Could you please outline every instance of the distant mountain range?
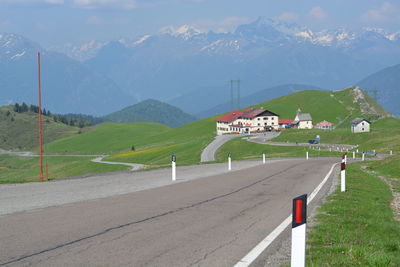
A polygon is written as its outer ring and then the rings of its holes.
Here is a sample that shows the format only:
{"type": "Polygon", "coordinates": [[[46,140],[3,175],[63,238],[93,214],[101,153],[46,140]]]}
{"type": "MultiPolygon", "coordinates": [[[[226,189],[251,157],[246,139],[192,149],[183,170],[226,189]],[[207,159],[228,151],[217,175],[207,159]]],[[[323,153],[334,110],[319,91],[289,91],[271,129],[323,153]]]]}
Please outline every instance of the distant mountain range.
{"type": "Polygon", "coordinates": [[[369,76],[356,84],[365,90],[368,90],[368,94],[372,97],[374,97],[374,90],[377,90],[377,95],[376,95],[378,103],[385,107],[387,110],[398,117],[400,117],[400,64],[383,69],[369,76]]]}
{"type": "Polygon", "coordinates": [[[123,91],[110,79],[90,69],[81,63],[62,54],[53,52],[49,52],[24,37],[13,34],[0,34],[0,105],[22,102],[33,104],[37,104],[37,52],[42,50],[42,83],[43,103],[46,108],[57,113],[84,113],[98,115],[103,115],[133,103],[136,103],[136,100],[123,91]]]}
{"type": "Polygon", "coordinates": [[[127,107],[119,111],[112,113],[101,118],[105,121],[108,121],[124,123],[145,122],[151,122],[164,124],[173,127],[178,127],[193,121],[197,119],[196,118],[171,105],[156,100],[150,99],[141,102],[137,104],[127,107]]]}
{"type": "Polygon", "coordinates": [[[241,25],[232,33],[205,32],[186,25],[176,29],[171,28],[154,35],[146,35],[132,40],[128,39],[108,42],[91,42],[80,46],[70,45],[50,48],[66,54],[46,51],[33,42],[14,34],[0,34],[0,85],[1,91],[0,104],[11,102],[21,102],[36,103],[36,71],[35,54],[37,50],[43,51],[43,80],[44,102],[52,111],[60,113],[83,113],[100,116],[149,98],[157,99],[174,105],[191,114],[197,114],[230,100],[229,80],[238,78],[242,81],[241,94],[244,98],[264,89],[286,84],[311,84],[317,87],[332,90],[347,87],[384,68],[400,63],[400,33],[388,33],[380,29],[367,28],[355,33],[344,29],[316,31],[301,26],[260,17],[252,23],[241,25]]]}

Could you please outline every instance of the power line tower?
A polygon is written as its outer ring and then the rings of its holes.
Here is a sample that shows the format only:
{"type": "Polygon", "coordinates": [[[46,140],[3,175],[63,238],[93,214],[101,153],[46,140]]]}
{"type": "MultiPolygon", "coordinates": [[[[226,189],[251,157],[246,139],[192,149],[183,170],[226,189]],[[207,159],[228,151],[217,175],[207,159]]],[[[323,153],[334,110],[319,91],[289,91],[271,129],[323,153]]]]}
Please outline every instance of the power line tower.
{"type": "Polygon", "coordinates": [[[230,84],[231,102],[231,110],[240,109],[240,85],[241,81],[239,80],[230,80],[230,84]]]}

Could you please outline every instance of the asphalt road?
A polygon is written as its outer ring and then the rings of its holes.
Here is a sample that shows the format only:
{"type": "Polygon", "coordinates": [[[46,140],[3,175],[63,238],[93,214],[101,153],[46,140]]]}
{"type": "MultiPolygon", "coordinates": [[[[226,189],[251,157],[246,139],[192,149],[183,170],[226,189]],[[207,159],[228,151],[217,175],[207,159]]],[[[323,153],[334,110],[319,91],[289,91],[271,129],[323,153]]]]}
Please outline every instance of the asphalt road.
{"type": "MultiPolygon", "coordinates": [[[[112,173],[98,174],[65,179],[42,183],[12,184],[0,184],[0,215],[10,214],[17,212],[26,211],[53,206],[97,199],[149,189],[219,174],[228,173],[228,163],[220,163],[186,166],[179,166],[179,162],[177,162],[177,181],[172,182],[171,172],[171,168],[160,169],[149,171],[128,172],[130,171],[112,173]]],[[[261,164],[261,159],[259,160],[235,161],[232,164],[232,170],[240,170],[256,166],[261,164]]],[[[269,159],[268,163],[278,160],[269,159]]]]}
{"type": "Polygon", "coordinates": [[[279,161],[268,164],[166,186],[110,197],[0,216],[0,265],[21,266],[203,266],[233,266],[291,213],[291,199],[304,193],[310,194],[318,185],[328,172],[333,164],[338,162],[339,158],[320,158],[308,160],[300,159],[279,161]]]}
{"type": "MultiPolygon", "coordinates": [[[[231,135],[226,135],[216,136],[214,140],[204,149],[201,155],[201,162],[206,162],[215,161],[216,159],[216,153],[219,148],[227,142],[232,139],[242,136],[244,137],[250,135],[245,134],[235,135],[229,134],[231,135]]],[[[280,132],[265,132],[267,133],[258,134],[254,135],[261,139],[262,137],[262,140],[269,140],[275,137],[279,136],[280,132]]],[[[253,134],[250,136],[254,136],[253,134]]]]}

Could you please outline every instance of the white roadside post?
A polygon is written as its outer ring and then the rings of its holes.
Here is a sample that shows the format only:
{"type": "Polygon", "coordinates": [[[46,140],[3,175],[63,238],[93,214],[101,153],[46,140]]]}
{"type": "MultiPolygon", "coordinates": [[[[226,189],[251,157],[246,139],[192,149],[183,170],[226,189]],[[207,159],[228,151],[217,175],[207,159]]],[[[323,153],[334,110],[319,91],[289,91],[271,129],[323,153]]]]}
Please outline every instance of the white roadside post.
{"type": "Polygon", "coordinates": [[[306,151],[306,158],[308,161],[309,157],[309,153],[310,152],[306,151]]]}
{"type": "Polygon", "coordinates": [[[353,159],[355,159],[355,151],[353,151],[353,159]]]}
{"type": "Polygon", "coordinates": [[[229,172],[231,169],[231,155],[232,154],[228,153],[228,168],[229,172]]]}
{"type": "Polygon", "coordinates": [[[176,181],[176,156],[174,155],[172,155],[172,181],[176,181]]]}
{"type": "Polygon", "coordinates": [[[305,267],[306,239],[306,230],[307,208],[307,194],[303,195],[293,199],[292,227],[291,255],[291,267],[305,267]]]}
{"type": "Polygon", "coordinates": [[[341,192],[345,192],[345,182],[346,176],[345,171],[346,161],[346,157],[345,153],[342,157],[341,168],[341,192]]]}
{"type": "Polygon", "coordinates": [[[357,148],[356,152],[359,153],[359,150],[357,148]]]}
{"type": "Polygon", "coordinates": [[[347,153],[344,153],[344,161],[346,165],[347,163],[347,153]]]}
{"type": "Polygon", "coordinates": [[[362,161],[366,160],[365,159],[365,155],[363,151],[362,156],[362,161]]]}
{"type": "Polygon", "coordinates": [[[393,151],[391,149],[390,151],[390,155],[393,155],[393,151]]]}
{"type": "Polygon", "coordinates": [[[266,156],[264,151],[262,155],[263,159],[263,164],[267,163],[266,162],[266,156]]]}

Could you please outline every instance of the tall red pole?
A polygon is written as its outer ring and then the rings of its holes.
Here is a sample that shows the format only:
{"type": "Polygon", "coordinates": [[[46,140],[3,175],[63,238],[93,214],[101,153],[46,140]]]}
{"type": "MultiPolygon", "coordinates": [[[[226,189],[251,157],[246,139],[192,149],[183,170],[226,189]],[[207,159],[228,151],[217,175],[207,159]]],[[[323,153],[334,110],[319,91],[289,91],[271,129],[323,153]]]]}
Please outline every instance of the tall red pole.
{"type": "Polygon", "coordinates": [[[43,181],[43,149],[42,126],[42,115],[41,96],[41,88],[40,61],[40,52],[38,52],[38,101],[39,109],[38,113],[39,135],[39,144],[40,164],[40,181],[43,181]]]}

